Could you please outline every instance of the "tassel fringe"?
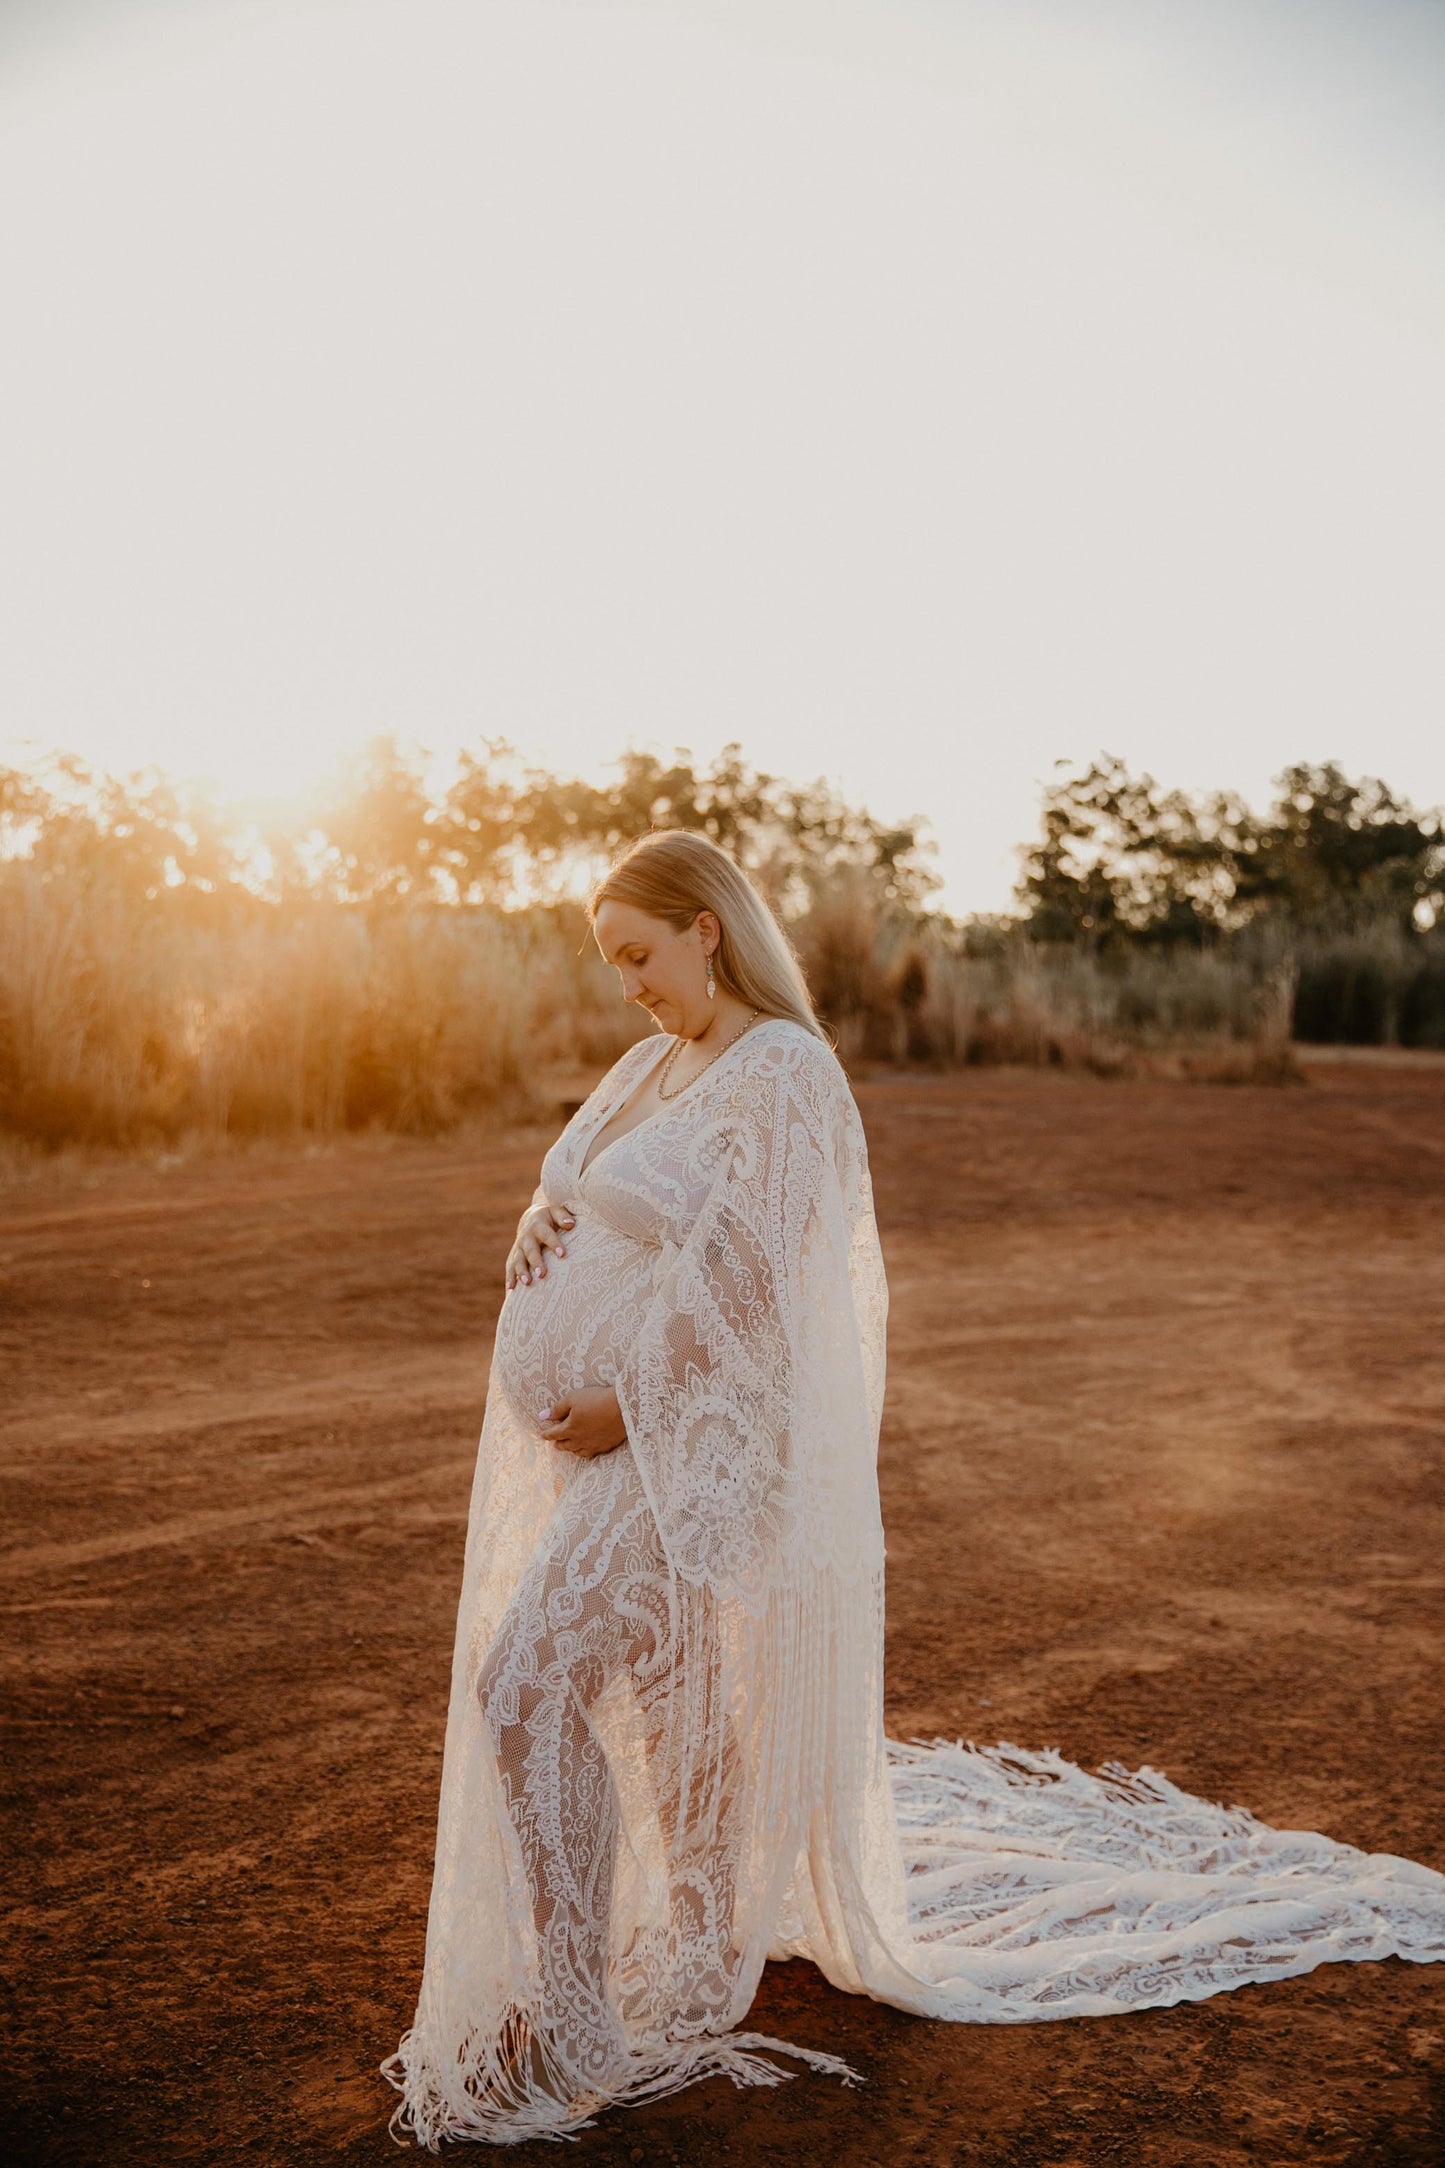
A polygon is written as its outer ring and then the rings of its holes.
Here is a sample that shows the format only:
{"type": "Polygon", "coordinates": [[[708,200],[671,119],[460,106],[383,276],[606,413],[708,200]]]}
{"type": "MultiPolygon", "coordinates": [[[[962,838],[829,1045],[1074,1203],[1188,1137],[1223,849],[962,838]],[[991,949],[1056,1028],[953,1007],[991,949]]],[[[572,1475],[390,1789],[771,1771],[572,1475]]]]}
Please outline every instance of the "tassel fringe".
{"type": "Polygon", "coordinates": [[[725,2076],[738,2088],[780,2085],[796,2075],[767,2058],[781,2053],[852,2088],[867,2080],[839,2056],[754,2032],[709,2036],[673,2048],[666,2060],[640,2061],[632,2073],[598,2092],[583,2092],[568,2099],[570,2083],[541,2033],[515,2014],[479,2057],[477,2070],[462,2079],[452,2100],[442,2101],[434,2084],[413,2085],[411,2066],[415,2033],[405,2035],[397,2052],[378,2067],[388,2082],[405,2096],[390,2119],[389,2132],[400,2146],[412,2138],[426,2150],[437,2153],[443,2140],[513,2144],[540,2140],[567,2142],[596,2123],[596,2111],[665,2098],[711,2076],[725,2076]]]}

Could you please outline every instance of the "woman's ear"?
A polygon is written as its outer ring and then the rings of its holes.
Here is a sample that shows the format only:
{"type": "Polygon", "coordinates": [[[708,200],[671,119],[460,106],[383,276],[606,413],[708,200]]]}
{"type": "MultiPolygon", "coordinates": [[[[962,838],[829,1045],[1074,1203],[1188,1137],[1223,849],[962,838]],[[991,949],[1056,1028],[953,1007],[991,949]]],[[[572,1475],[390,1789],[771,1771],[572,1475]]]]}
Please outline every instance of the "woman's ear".
{"type": "Polygon", "coordinates": [[[699,911],[695,924],[700,935],[703,950],[705,954],[714,954],[719,944],[721,931],[720,922],[715,913],[707,909],[699,911]]]}

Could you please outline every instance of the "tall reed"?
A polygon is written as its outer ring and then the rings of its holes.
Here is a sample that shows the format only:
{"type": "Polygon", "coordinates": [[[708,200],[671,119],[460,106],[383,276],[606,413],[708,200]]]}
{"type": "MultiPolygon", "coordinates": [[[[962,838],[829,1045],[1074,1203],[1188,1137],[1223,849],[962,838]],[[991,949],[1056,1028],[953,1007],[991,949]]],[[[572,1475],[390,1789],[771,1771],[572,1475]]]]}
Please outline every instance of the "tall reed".
{"type": "Polygon", "coordinates": [[[552,1066],[605,1063],[637,1034],[641,1020],[617,1001],[612,974],[580,948],[586,923],[577,908],[510,914],[487,908],[366,909],[319,900],[272,906],[250,899],[210,912],[176,896],[129,902],[101,885],[43,881],[22,861],[0,869],[0,1124],[47,1144],[76,1140],[125,1145],[189,1132],[241,1135],[382,1126],[415,1132],[442,1128],[473,1111],[529,1105],[536,1075],[552,1066]]]}
{"type": "Polygon", "coordinates": [[[1095,954],[1076,946],[1031,942],[1021,929],[1000,929],[982,938],[924,921],[891,919],[869,912],[862,897],[845,888],[813,913],[800,931],[800,948],[845,1059],[926,1062],[944,1067],[997,1062],[1079,1067],[1109,1074],[1147,1062],[1228,1076],[1261,1075],[1288,1065],[1295,972],[1289,942],[1277,932],[1226,948],[1137,949],[1095,954]]]}
{"type": "MultiPolygon", "coordinates": [[[[0,1127],[47,1145],[79,1141],[124,1145],[198,1135],[321,1134],[369,1126],[428,1133],[480,1112],[519,1113],[574,1089],[560,1073],[595,1073],[646,1027],[594,950],[580,907],[559,905],[520,911],[434,903],[361,905],[310,895],[279,906],[245,893],[200,894],[186,887],[145,899],[98,878],[49,878],[30,860],[0,863],[0,1127]]],[[[865,882],[841,877],[820,888],[793,930],[817,999],[847,1062],[1039,1063],[1112,1073],[1148,1062],[1222,1075],[1260,1076],[1287,1064],[1293,977],[1285,949],[1134,952],[1103,958],[1005,933],[985,943],[941,922],[881,909],[865,882]]]]}

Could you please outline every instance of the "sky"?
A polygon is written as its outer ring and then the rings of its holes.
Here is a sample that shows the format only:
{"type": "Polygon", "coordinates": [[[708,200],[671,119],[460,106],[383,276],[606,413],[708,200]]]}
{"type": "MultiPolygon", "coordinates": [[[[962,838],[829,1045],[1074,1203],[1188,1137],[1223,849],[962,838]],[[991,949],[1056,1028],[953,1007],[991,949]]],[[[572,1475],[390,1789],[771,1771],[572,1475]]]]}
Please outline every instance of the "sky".
{"type": "Polygon", "coordinates": [[[626,744],[711,756],[733,739],[757,767],[801,781],[822,775],[884,820],[928,817],[952,910],[1002,909],[1054,763],[1111,752],[1171,785],[1238,788],[1261,804],[1286,761],[1336,758],[1428,806],[1445,798],[1445,10],[1433,0],[0,0],[0,760],[66,749],[120,773],[153,764],[244,799],[297,797],[380,731],[426,749],[440,778],[460,747],[500,736],[537,764],[599,779],[626,744]]]}

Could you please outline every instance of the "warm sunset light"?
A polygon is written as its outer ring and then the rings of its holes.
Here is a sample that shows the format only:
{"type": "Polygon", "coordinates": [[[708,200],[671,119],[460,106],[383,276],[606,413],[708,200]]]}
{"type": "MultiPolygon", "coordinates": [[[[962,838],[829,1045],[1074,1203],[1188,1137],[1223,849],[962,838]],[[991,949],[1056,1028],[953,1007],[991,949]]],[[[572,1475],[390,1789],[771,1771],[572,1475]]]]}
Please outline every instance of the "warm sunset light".
{"type": "Polygon", "coordinates": [[[1445,0],[0,0],[0,1718],[6,1730],[6,2159],[21,2168],[366,2168],[565,2140],[579,2168],[879,2168],[1437,2168],[1445,2159],[1445,1751],[1439,1665],[1445,1594],[1445,0]]]}
{"type": "Polygon", "coordinates": [[[1383,773],[1421,804],[1445,798],[1439,611],[1445,490],[1445,21],[1403,1],[1173,5],[762,0],[504,0],[131,0],[13,0],[0,27],[0,197],[17,210],[0,241],[6,320],[0,695],[9,756],[66,747],[106,766],[212,776],[226,794],[291,795],[383,729],[436,755],[498,735],[547,767],[596,779],[628,743],[708,757],[734,738],[774,773],[827,776],[886,820],[930,815],[953,909],[999,909],[1053,760],[1111,752],[1196,789],[1226,782],[1259,798],[1286,761],[1312,755],[1383,773]]]}

